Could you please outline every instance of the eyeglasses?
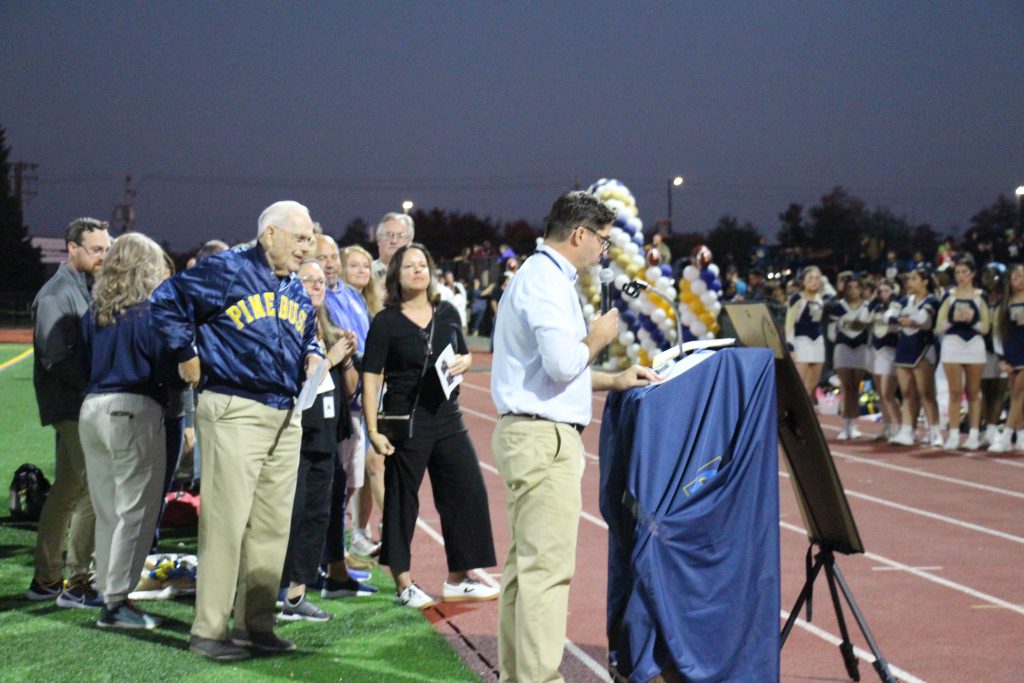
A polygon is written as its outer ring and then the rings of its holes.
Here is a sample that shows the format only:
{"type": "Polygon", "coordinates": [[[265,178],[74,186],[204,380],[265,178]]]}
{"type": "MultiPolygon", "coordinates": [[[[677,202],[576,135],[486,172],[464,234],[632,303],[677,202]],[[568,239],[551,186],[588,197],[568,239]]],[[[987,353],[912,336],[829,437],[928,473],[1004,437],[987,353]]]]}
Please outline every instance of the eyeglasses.
{"type": "Polygon", "coordinates": [[[407,233],[401,232],[384,232],[380,234],[379,239],[382,241],[400,241],[408,238],[407,233]]]}
{"type": "Polygon", "coordinates": [[[283,229],[278,228],[280,231],[286,234],[299,245],[304,246],[312,246],[315,242],[315,236],[311,234],[307,235],[299,235],[283,229]]]}
{"type": "Polygon", "coordinates": [[[315,287],[324,287],[326,284],[326,278],[322,278],[307,276],[299,279],[303,285],[315,287]]]}
{"type": "Polygon", "coordinates": [[[599,233],[594,229],[588,226],[582,225],[584,229],[592,233],[601,240],[602,244],[601,249],[602,253],[608,251],[612,243],[612,242],[609,238],[604,236],[599,233]]]}

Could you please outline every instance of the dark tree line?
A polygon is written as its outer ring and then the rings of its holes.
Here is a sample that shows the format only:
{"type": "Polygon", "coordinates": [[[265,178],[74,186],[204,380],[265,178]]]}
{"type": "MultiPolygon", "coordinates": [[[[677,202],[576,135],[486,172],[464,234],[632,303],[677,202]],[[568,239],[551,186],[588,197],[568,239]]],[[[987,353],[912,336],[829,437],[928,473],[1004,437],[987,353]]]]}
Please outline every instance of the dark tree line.
{"type": "Polygon", "coordinates": [[[24,223],[20,198],[15,195],[15,190],[11,181],[11,171],[10,150],[6,144],[5,130],[0,127],[0,269],[4,282],[3,289],[24,292],[35,292],[43,284],[44,274],[40,250],[32,246],[24,223]]]}

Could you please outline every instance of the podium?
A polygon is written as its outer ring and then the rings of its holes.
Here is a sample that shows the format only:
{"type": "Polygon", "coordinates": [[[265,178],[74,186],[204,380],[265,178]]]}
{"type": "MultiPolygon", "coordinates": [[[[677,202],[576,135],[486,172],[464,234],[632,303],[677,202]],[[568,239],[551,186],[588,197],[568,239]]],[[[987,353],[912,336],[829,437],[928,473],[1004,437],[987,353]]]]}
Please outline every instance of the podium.
{"type": "Polygon", "coordinates": [[[601,511],[609,527],[607,626],[609,642],[609,671],[620,681],[778,681],[779,673],[780,563],[779,559],[778,440],[774,355],[769,349],[739,348],[696,354],[683,361],[694,366],[661,384],[610,394],[604,411],[600,441],[601,511]]]}

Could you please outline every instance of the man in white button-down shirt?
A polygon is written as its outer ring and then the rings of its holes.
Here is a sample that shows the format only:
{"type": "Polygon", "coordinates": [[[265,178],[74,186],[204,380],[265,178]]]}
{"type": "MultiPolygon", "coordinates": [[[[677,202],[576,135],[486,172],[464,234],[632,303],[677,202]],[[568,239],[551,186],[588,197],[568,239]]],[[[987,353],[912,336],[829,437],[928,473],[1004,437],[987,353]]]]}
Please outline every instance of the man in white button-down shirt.
{"type": "Polygon", "coordinates": [[[589,370],[598,353],[618,335],[619,314],[615,308],[592,321],[588,332],[574,284],[578,271],[595,265],[607,249],[614,213],[592,194],[571,191],[557,199],[547,220],[544,242],[512,279],[501,299],[496,319],[491,392],[500,416],[492,441],[494,457],[508,492],[510,543],[502,578],[499,633],[500,680],[538,683],[563,680],[558,672],[566,630],[569,585],[574,572],[577,531],[582,506],[580,484],[584,466],[581,432],[591,419],[591,391],[622,390],[659,380],[651,370],[635,366],[617,375],[589,370]]]}

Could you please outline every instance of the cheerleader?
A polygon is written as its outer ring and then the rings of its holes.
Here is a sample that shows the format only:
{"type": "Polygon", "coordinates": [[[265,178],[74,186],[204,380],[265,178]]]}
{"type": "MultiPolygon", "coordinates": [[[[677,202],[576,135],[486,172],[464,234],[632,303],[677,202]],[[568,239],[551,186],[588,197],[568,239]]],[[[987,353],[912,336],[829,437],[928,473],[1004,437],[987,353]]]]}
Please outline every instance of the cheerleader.
{"type": "Polygon", "coordinates": [[[813,403],[815,389],[818,383],[825,352],[822,331],[823,304],[821,295],[822,277],[820,269],[815,266],[808,266],[803,271],[800,278],[800,291],[790,299],[785,322],[785,335],[787,343],[793,354],[795,365],[805,388],[813,403]]]}
{"type": "Polygon", "coordinates": [[[892,280],[883,280],[878,283],[875,296],[868,304],[869,317],[871,324],[871,339],[869,351],[869,365],[874,385],[878,394],[883,422],[883,429],[877,438],[887,440],[898,432],[901,424],[900,405],[896,398],[897,381],[895,363],[896,348],[900,327],[888,319],[888,310],[897,294],[897,286],[892,280]]]}
{"type": "Polygon", "coordinates": [[[999,307],[995,322],[995,347],[1001,358],[1001,368],[1010,375],[1010,407],[1007,419],[1006,427],[989,448],[990,452],[1005,452],[1010,450],[1010,442],[1012,435],[1016,430],[1016,451],[1024,451],[1024,371],[1024,299],[1024,265],[1018,264],[1011,267],[1006,286],[1007,290],[999,307]]]}
{"type": "Polygon", "coordinates": [[[981,397],[982,419],[986,426],[983,436],[983,445],[993,445],[999,437],[999,424],[1005,401],[1008,383],[1007,374],[1000,366],[1000,360],[995,350],[995,329],[1000,307],[1006,295],[1003,274],[1006,268],[1000,263],[991,263],[982,272],[981,283],[987,297],[990,327],[985,337],[986,361],[982,376],[981,389],[981,397]]]}
{"type": "Polygon", "coordinates": [[[899,326],[895,357],[899,387],[903,398],[901,427],[890,443],[909,446],[915,444],[915,427],[919,409],[923,406],[928,424],[927,440],[933,447],[941,447],[943,442],[938,426],[939,417],[934,384],[934,375],[936,358],[933,332],[935,317],[939,304],[931,293],[932,285],[930,274],[925,266],[918,266],[909,273],[906,282],[907,295],[892,304],[889,309],[888,321],[899,326]]]}
{"type": "Polygon", "coordinates": [[[854,423],[859,414],[859,391],[867,363],[868,327],[870,323],[869,312],[862,298],[863,287],[860,278],[852,276],[846,280],[842,290],[842,297],[829,306],[830,319],[835,322],[835,345],[833,349],[833,368],[839,377],[842,395],[842,408],[843,426],[837,437],[839,441],[861,438],[862,434],[854,423]]]}
{"type": "Polygon", "coordinates": [[[956,284],[939,308],[936,321],[936,332],[943,336],[941,346],[941,360],[949,388],[949,434],[944,446],[948,450],[960,448],[959,411],[962,396],[966,388],[968,408],[969,435],[963,446],[966,450],[977,450],[980,446],[979,430],[981,414],[980,387],[986,360],[984,337],[989,328],[988,304],[982,291],[974,287],[974,266],[971,258],[957,258],[954,273],[956,284]]]}

